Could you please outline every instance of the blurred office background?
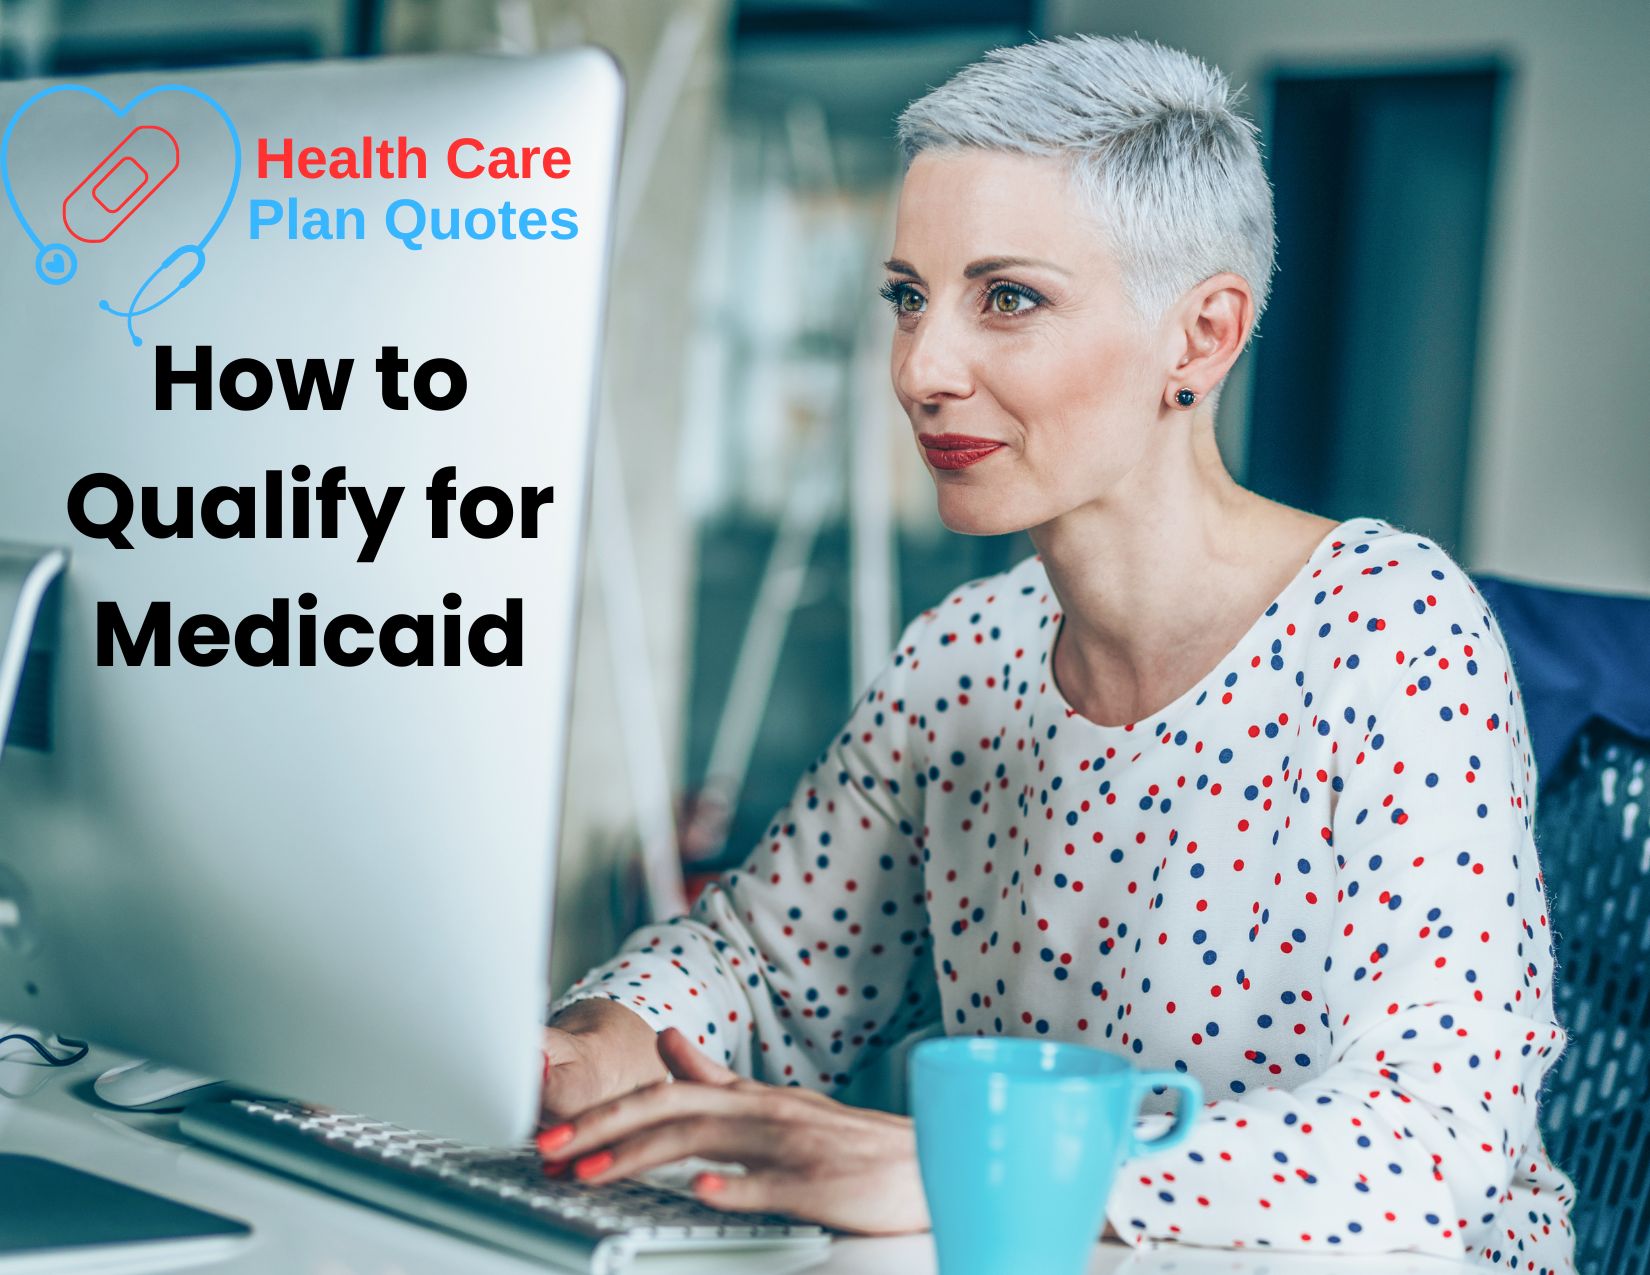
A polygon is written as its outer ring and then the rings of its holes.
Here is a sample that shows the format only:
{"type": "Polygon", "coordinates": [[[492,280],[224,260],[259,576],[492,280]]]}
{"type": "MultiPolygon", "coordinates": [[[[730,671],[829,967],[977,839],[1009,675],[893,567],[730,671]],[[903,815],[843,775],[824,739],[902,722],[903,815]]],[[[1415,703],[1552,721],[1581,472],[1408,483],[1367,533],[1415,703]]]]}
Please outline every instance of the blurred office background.
{"type": "Polygon", "coordinates": [[[616,51],[631,83],[622,229],[610,312],[601,463],[584,618],[553,974],[558,988],[610,950],[625,928],[671,900],[679,851],[702,871],[738,860],[831,734],[907,619],[963,580],[1004,568],[1030,550],[1023,536],[974,540],[945,533],[886,380],[889,317],[874,291],[889,244],[898,171],[891,122],[901,106],[988,48],[1043,33],[1136,33],[1199,53],[1244,85],[1264,137],[1277,200],[1281,262],[1270,313],[1222,400],[1219,440],[1239,482],[1336,519],[1370,512],[1433,537],[1469,569],[1575,588],[1650,594],[1650,424],[1643,403],[1640,343],[1650,324],[1650,168],[1635,137],[1650,108],[1650,6],[1640,1],[1242,0],[0,0],[0,76],[77,75],[103,70],[467,50],[526,52],[592,39],[616,51]]]}

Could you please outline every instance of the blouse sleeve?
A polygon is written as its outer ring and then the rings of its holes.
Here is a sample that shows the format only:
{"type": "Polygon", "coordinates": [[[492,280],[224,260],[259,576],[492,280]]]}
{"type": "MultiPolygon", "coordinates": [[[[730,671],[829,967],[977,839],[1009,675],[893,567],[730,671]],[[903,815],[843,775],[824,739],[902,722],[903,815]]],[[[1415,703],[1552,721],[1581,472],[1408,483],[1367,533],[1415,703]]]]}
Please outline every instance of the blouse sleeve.
{"type": "Polygon", "coordinates": [[[1209,1245],[1355,1253],[1407,1250],[1457,1257],[1486,1241],[1524,1151],[1537,1137],[1536,1100],[1541,1081],[1567,1041],[1552,1012],[1552,937],[1532,832],[1534,777],[1521,698],[1499,632],[1476,596],[1467,595],[1460,613],[1482,615],[1476,632],[1411,625],[1373,707],[1327,705],[1363,727],[1341,748],[1323,835],[1335,854],[1337,892],[1321,1013],[1332,1034],[1331,1063],[1317,1077],[1289,1091],[1273,1087],[1206,1104],[1189,1140],[1175,1150],[1125,1161],[1109,1201],[1108,1217],[1120,1235],[1141,1247],[1161,1238],[1209,1245]]]}
{"type": "Polygon", "coordinates": [[[920,617],[907,627],[890,659],[857,702],[848,721],[804,774],[743,865],[707,883],[688,915],[636,929],[612,960],[588,972],[551,1006],[552,1014],[579,999],[604,996],[636,1010],[656,1031],[674,1025],[739,1073],[766,1081],[828,1090],[842,1086],[874,1053],[939,1015],[921,870],[923,840],[921,783],[904,686],[917,665],[920,617]]]}

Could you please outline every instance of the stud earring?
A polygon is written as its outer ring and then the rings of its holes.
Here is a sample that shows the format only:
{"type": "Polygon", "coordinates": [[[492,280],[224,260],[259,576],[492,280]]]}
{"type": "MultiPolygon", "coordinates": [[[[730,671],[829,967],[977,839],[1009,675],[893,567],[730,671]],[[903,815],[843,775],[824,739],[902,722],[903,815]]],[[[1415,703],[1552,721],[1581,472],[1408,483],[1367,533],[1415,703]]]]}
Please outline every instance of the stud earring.
{"type": "Polygon", "coordinates": [[[1189,388],[1183,387],[1177,391],[1175,398],[1176,402],[1182,407],[1192,407],[1196,401],[1196,393],[1189,388]]]}

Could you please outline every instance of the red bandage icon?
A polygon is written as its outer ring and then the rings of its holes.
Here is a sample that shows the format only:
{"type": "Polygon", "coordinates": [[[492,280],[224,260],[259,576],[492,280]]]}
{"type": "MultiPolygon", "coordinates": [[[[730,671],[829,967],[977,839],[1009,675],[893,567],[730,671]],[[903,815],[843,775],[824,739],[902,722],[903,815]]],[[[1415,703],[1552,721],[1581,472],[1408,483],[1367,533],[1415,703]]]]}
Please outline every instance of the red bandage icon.
{"type": "Polygon", "coordinates": [[[178,169],[181,153],[176,139],[167,129],[154,125],[136,125],[65,197],[62,208],[64,226],[72,237],[84,243],[102,243],[112,236],[178,169]]]}

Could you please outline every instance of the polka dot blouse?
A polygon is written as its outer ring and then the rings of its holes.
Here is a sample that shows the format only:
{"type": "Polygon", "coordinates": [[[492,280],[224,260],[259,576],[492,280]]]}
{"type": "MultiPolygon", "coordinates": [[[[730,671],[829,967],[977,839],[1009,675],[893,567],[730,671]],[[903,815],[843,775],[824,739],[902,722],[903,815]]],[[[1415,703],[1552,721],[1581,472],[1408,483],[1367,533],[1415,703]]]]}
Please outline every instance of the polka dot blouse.
{"type": "MultiPolygon", "coordinates": [[[[1552,937],[1532,829],[1535,775],[1521,699],[1499,627],[1468,576],[1437,544],[1374,517],[1340,523],[1216,669],[1158,713],[1128,726],[1102,726],[1076,713],[1052,682],[1049,656],[1062,614],[1039,557],[960,588],[907,626],[895,652],[745,863],[709,884],[688,916],[642,929],[552,1006],[600,995],[632,1007],[656,1028],[674,1024],[745,1075],[830,1091],[914,1028],[1072,1040],[1199,1079],[1207,1100],[1186,1144],[1123,1164],[1107,1207],[1113,1228],[1139,1248],[1165,1242],[1334,1253],[1411,1250],[1531,1273],[1571,1272],[1570,1181],[1546,1157],[1536,1122],[1536,1092],[1567,1040],[1552,1011],[1552,937]]],[[[1140,1132],[1167,1126],[1172,1096],[1149,1097],[1140,1132]]]]}

